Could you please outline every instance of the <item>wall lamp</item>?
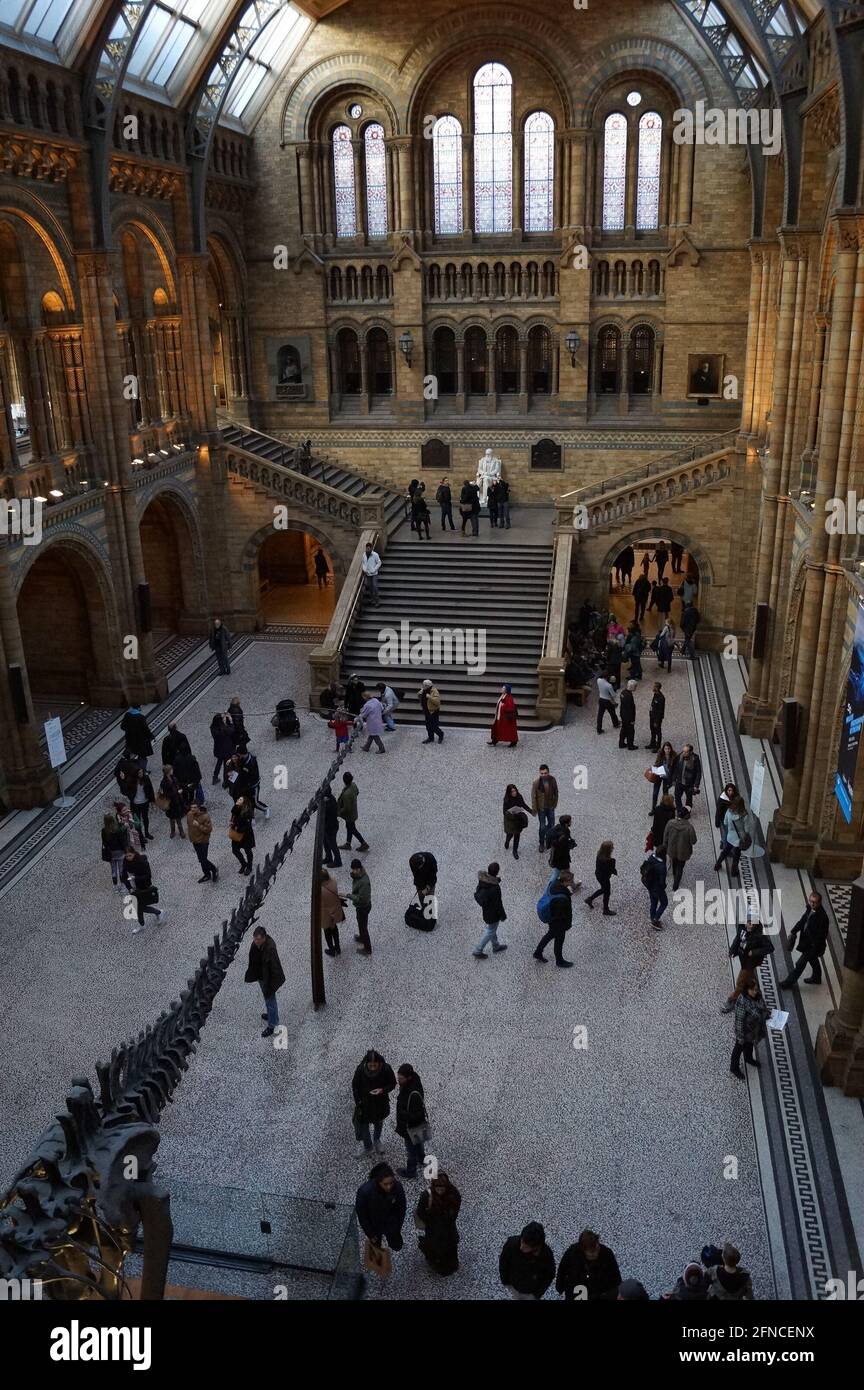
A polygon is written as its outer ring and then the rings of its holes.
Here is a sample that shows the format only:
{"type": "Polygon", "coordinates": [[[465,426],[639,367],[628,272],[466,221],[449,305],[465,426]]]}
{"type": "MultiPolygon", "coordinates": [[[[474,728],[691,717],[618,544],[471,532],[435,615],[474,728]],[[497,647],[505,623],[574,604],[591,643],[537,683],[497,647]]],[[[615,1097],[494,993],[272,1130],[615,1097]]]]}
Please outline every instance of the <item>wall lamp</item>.
{"type": "Polygon", "coordinates": [[[576,367],[576,356],[581,345],[581,340],[579,334],[574,330],[569,330],[565,339],[565,345],[569,353],[572,367],[576,367]]]}
{"type": "Polygon", "coordinates": [[[414,345],[414,341],[410,330],[406,329],[400,336],[399,340],[399,346],[409,368],[412,366],[412,356],[414,345]]]}

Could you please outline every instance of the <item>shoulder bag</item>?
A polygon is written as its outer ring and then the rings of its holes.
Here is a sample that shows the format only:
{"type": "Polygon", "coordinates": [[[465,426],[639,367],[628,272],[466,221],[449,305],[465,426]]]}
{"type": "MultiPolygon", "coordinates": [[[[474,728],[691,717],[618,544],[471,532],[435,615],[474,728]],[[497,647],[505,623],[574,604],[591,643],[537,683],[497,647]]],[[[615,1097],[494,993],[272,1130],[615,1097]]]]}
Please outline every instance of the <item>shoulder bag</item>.
{"type": "MultiPolygon", "coordinates": [[[[427,1117],[419,1124],[414,1126],[408,1125],[406,1127],[407,1134],[413,1144],[424,1144],[430,1141],[432,1137],[431,1129],[427,1117]]],[[[411,1094],[419,1096],[419,1092],[414,1092],[411,1094]]],[[[409,1095],[408,1107],[410,1108],[410,1102],[411,1098],[409,1095]]],[[[420,1099],[423,1105],[425,1114],[425,1103],[420,1099]]]]}

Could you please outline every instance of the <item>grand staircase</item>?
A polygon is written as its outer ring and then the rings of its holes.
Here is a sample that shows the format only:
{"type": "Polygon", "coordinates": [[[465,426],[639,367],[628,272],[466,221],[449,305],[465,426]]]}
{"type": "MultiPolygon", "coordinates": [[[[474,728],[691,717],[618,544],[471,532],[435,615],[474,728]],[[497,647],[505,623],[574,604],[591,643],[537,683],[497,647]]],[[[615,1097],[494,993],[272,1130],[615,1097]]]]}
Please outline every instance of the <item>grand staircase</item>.
{"type": "MultiPolygon", "coordinates": [[[[458,530],[444,534],[432,530],[432,541],[418,541],[406,526],[399,539],[389,541],[379,579],[380,606],[364,605],[354,623],[343,654],[343,676],[356,672],[372,686],[382,680],[407,692],[398,714],[399,723],[422,724],[422,712],[416,694],[424,677],[432,678],[442,698],[441,726],[490,727],[502,683],[511,683],[519,712],[519,727],[530,729],[548,728],[549,721],[536,719],[534,711],[538,687],[537,666],[542,650],[552,559],[552,544],[512,541],[514,532],[491,531],[484,515],[479,538],[461,534],[458,530]],[[453,665],[446,661],[446,636],[442,636],[439,659],[427,661],[409,664],[410,648],[399,650],[397,660],[379,660],[380,649],[392,633],[414,643],[447,629],[469,630],[485,640],[485,671],[469,675],[467,660],[453,665]]],[[[479,647],[460,652],[454,642],[451,655],[476,656],[479,647]]]]}

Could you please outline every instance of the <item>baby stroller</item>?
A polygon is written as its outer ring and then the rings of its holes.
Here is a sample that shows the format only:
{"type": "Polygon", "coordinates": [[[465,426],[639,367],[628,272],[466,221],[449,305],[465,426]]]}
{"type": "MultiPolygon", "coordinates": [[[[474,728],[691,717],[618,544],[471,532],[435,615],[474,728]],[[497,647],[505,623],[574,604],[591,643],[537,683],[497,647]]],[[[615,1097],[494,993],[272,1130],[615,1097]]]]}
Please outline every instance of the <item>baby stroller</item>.
{"type": "Polygon", "coordinates": [[[283,736],[300,736],[300,723],[295,711],[295,702],[289,698],[277,703],[276,712],[270,721],[275,730],[275,736],[277,740],[283,736]]]}

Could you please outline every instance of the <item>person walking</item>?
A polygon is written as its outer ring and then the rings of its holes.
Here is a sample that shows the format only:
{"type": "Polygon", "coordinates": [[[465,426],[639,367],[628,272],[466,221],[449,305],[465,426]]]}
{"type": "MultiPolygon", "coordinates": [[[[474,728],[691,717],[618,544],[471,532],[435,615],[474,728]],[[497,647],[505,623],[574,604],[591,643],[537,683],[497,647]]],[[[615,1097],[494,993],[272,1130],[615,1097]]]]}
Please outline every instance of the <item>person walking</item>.
{"type": "Polygon", "coordinates": [[[379,682],[376,687],[377,696],[381,703],[385,728],[390,732],[395,731],[396,726],[394,716],[395,712],[399,705],[400,701],[392,687],[383,682],[379,682]]]}
{"type": "Polygon", "coordinates": [[[122,872],[125,855],[129,844],[127,832],[114,813],[106,813],[103,817],[103,823],[101,832],[102,860],[110,865],[112,883],[115,890],[123,892],[122,872]]]}
{"type": "Polygon", "coordinates": [[[189,840],[198,859],[203,875],[197,882],[202,883],[210,881],[215,883],[219,876],[218,868],[209,860],[208,851],[213,829],[212,819],[204,803],[193,801],[188,810],[186,819],[189,840]]]}
{"type": "Polygon", "coordinates": [[[641,663],[642,645],[642,637],[641,630],[636,623],[630,625],[621,654],[629,660],[629,675],[631,680],[637,681],[641,680],[643,675],[641,663]]]}
{"type": "Polygon", "coordinates": [[[656,649],[658,662],[661,668],[665,668],[671,673],[672,658],[674,650],[675,631],[674,626],[667,617],[656,639],[656,649]]]}
{"type": "Polygon", "coordinates": [[[279,1023],[277,992],[284,984],[286,979],[275,942],[261,925],[254,928],[247,969],[244,978],[245,983],[258,983],[261,989],[266,1011],[260,1016],[266,1025],[260,1036],[271,1037],[279,1023]]]}
{"type": "Polygon", "coordinates": [[[580,1233],[578,1241],[567,1249],[561,1259],[556,1276],[556,1290],[567,1301],[574,1301],[576,1288],[580,1288],[580,1298],[589,1301],[608,1298],[616,1292],[621,1281],[621,1275],[617,1260],[612,1250],[601,1243],[600,1236],[591,1230],[585,1230],[580,1233]]]}
{"type": "Polygon", "coordinates": [[[696,576],[692,573],[688,573],[681,585],[678,592],[682,602],[682,611],[687,606],[691,604],[695,604],[696,597],[698,592],[698,582],[696,576]]]}
{"type": "Polygon", "coordinates": [[[342,900],[336,881],[323,866],[320,871],[319,924],[326,942],[325,954],[334,957],[341,954],[341,948],[338,927],[346,919],[342,900]]]}
{"type": "Polygon", "coordinates": [[[740,1301],[751,1301],[754,1297],[750,1272],[740,1265],[741,1255],[736,1247],[727,1242],[722,1249],[722,1262],[710,1268],[707,1272],[708,1287],[707,1296],[708,1300],[740,1301]]]}
{"type": "Polygon", "coordinates": [[[396,1088],[397,1082],[392,1069],[379,1052],[370,1048],[354,1072],[351,1087],[354,1104],[353,1122],[357,1148],[357,1158],[374,1151],[379,1154],[385,1152],[381,1140],[384,1122],[390,1113],[389,1094],[396,1088]]]}
{"type": "Polygon", "coordinates": [[[228,832],[232,853],[239,863],[238,873],[249,876],[252,869],[255,840],[253,825],[253,805],[245,796],[240,796],[235,802],[231,812],[228,832]]]}
{"type": "Polygon", "coordinates": [[[605,652],[605,666],[609,681],[616,689],[620,687],[623,650],[617,639],[613,638],[607,641],[605,652]]]}
{"type": "Polygon", "coordinates": [[[368,1178],[358,1189],[355,1199],[355,1207],[358,1223],[372,1248],[374,1258],[378,1261],[383,1259],[382,1252],[385,1241],[390,1250],[398,1251],[403,1248],[402,1228],[407,1208],[404,1188],[389,1165],[383,1162],[375,1165],[371,1170],[368,1178]]]}
{"type": "Polygon", "coordinates": [[[619,707],[620,717],[619,748],[635,751],[636,747],[634,740],[635,733],[636,707],[634,693],[637,687],[636,680],[629,680],[620,697],[619,707]]]}
{"type": "Polygon", "coordinates": [[[508,784],[503,799],[503,815],[505,838],[505,850],[509,849],[512,839],[514,860],[519,858],[518,850],[521,834],[528,824],[528,816],[534,813],[524,800],[514,784],[508,784]]]}
{"type": "Polygon", "coordinates": [[[382,563],[381,558],[371,543],[366,543],[362,565],[362,571],[365,577],[366,595],[372,606],[378,606],[380,601],[379,596],[379,574],[382,563]]]}
{"type": "Polygon", "coordinates": [[[701,615],[693,603],[684,608],[681,619],[681,626],[684,639],[681,655],[695,659],[696,654],[693,642],[696,630],[701,619],[701,615]]]}
{"type": "Polygon", "coordinates": [[[821,959],[827,948],[829,929],[829,921],[820,893],[814,891],[809,894],[805,911],[793,928],[789,937],[789,953],[797,947],[799,958],[797,964],[778,985],[782,989],[794,988],[808,964],[811,972],[805,979],[803,983],[818,985],[822,980],[821,959]]]}
{"type": "MultiPolygon", "coordinates": [[[[550,866],[558,875],[571,869],[571,852],[576,846],[576,842],[571,833],[572,819],[571,814],[562,814],[552,831],[548,841],[550,847],[549,858],[550,866]]],[[[581,881],[575,883],[576,888],[580,887],[581,881]]]]}
{"type": "Polygon", "coordinates": [[[338,843],[338,827],[339,821],[337,803],[328,784],[322,796],[323,818],[323,862],[326,867],[341,867],[342,861],[338,843]]]}
{"type": "Polygon", "coordinates": [[[142,768],[136,767],[134,782],[129,799],[134,820],[143,841],[151,841],[155,838],[150,831],[150,807],[155,803],[155,794],[152,782],[148,774],[142,768]]]}
{"type": "Polygon", "coordinates": [[[664,542],[656,547],[654,558],[657,568],[658,580],[662,582],[666,565],[668,563],[669,553],[664,542]]]}
{"type": "Polygon", "coordinates": [[[418,1238],[418,1246],[431,1268],[444,1277],[459,1269],[458,1252],[459,1235],[457,1227],[457,1221],[461,1205],[461,1195],[445,1172],[439,1170],[428,1187],[420,1196],[415,1213],[415,1224],[421,1233],[418,1238]]]}
{"type": "Polygon", "coordinates": [[[209,645],[216,657],[218,670],[221,675],[230,675],[231,671],[228,653],[232,642],[231,636],[220,617],[216,617],[213,622],[209,638],[209,645]]]}
{"type": "Polygon", "coordinates": [[[170,838],[174,838],[177,832],[181,838],[185,838],[183,827],[183,820],[186,810],[182,790],[171,766],[164,766],[157,797],[157,803],[169,820],[170,828],[170,838]]]}
{"type": "Polygon", "coordinates": [[[499,1259],[499,1276],[511,1299],[525,1301],[542,1299],[555,1277],[555,1259],[552,1251],[546,1242],[544,1229],[541,1223],[533,1221],[525,1226],[519,1235],[510,1237],[505,1241],[499,1259]]]}
{"type": "Polygon", "coordinates": [[[368,928],[368,922],[371,909],[371,881],[361,861],[355,858],[351,860],[350,869],[352,888],[350,894],[343,898],[343,902],[349,902],[355,907],[357,930],[354,939],[357,944],[357,953],[366,956],[372,955],[372,948],[368,928]]]}
{"type": "Polygon", "coordinates": [[[503,904],[500,877],[500,866],[496,861],[488,865],[487,871],[479,873],[477,887],[474,893],[474,899],[481,908],[483,920],[485,925],[483,933],[472,953],[475,958],[487,959],[485,947],[491,943],[493,954],[505,951],[508,947],[498,941],[497,932],[498,925],[507,919],[503,904]]]}
{"type": "Polygon", "coordinates": [[[632,594],[634,601],[634,619],[636,623],[640,623],[644,620],[646,607],[651,590],[651,586],[645,574],[638,576],[632,587],[632,594]]]}
{"type": "Polygon", "coordinates": [[[635,565],[635,552],[632,546],[628,545],[621,553],[619,558],[624,584],[627,588],[631,588],[631,578],[633,569],[635,565]]]}
{"type": "Polygon", "coordinates": [[[122,868],[122,881],[135,900],[137,911],[137,927],[132,927],[133,934],[137,934],[144,928],[144,914],[154,915],[161,924],[166,918],[168,913],[163,909],[155,906],[159,899],[158,888],[153,884],[150,865],[147,856],[129,847],[125,853],[122,868]]]}
{"type": "Polygon", "coordinates": [[[599,886],[594,892],[584,899],[585,903],[592,908],[597,897],[602,895],[603,901],[603,915],[610,916],[618,915],[609,907],[612,876],[617,876],[616,862],[613,856],[614,846],[612,840],[606,840],[600,845],[595,862],[595,877],[599,886]]]}
{"type": "Polygon", "coordinates": [[[753,982],[757,981],[757,971],[763,963],[775,950],[774,944],[766,934],[758,918],[748,912],[744,923],[738,925],[735,937],[729,949],[730,959],[738,958],[739,968],[733,990],[719,1012],[724,1014],[732,1012],[739,998],[753,982]]]}
{"type": "Polygon", "coordinates": [[[767,1034],[766,1022],[771,1011],[762,996],[758,981],[754,978],[746,987],[735,1003],[735,1042],[730,1061],[730,1072],[739,1079],[744,1080],[745,1076],[740,1067],[742,1052],[746,1063],[757,1068],[761,1065],[754,1055],[754,1048],[767,1034]]]}
{"type": "Polygon", "coordinates": [[[495,746],[500,741],[508,744],[512,748],[516,748],[518,741],[518,729],[517,724],[518,710],[512,694],[512,685],[504,684],[496,706],[496,711],[490,735],[489,746],[495,746]]]}
{"type": "Polygon", "coordinates": [[[367,737],[365,742],[362,746],[362,751],[370,751],[373,740],[376,745],[378,754],[382,754],[386,751],[381,736],[384,730],[384,712],[381,700],[376,696],[370,696],[361,708],[360,717],[363,720],[367,737]]]}
{"type": "Polygon", "coordinates": [[[605,675],[601,673],[597,678],[598,707],[596,729],[598,734],[603,734],[603,723],[604,715],[608,710],[614,728],[619,728],[619,720],[616,712],[618,702],[615,690],[605,675]]]}
{"type": "Polygon", "coordinates": [[[422,541],[424,528],[427,540],[431,539],[430,534],[430,524],[431,518],[425,495],[425,486],[421,483],[415,491],[412,501],[412,516],[413,528],[417,533],[418,539],[422,541]]]}
{"type": "Polygon", "coordinates": [[[337,802],[338,815],[345,823],[346,841],[339,847],[345,849],[351,849],[355,837],[358,841],[358,847],[360,851],[368,850],[369,845],[357,828],[358,800],[359,793],[352,774],[346,771],[343,775],[343,787],[337,802]]]}
{"type": "Polygon", "coordinates": [[[441,529],[445,532],[448,521],[451,531],[455,530],[452,512],[452,493],[449,483],[446,478],[441,480],[436,492],[436,501],[440,507],[441,529]]]}
{"type": "Polygon", "coordinates": [[[721,846],[725,841],[725,815],[732,803],[739,796],[736,785],[730,782],[726,784],[719,795],[715,804],[714,825],[721,833],[721,846]]]}
{"type": "Polygon", "coordinates": [[[271,812],[268,806],[260,800],[260,784],[261,778],[257,756],[248,748],[240,757],[239,764],[239,784],[243,795],[247,797],[253,808],[253,820],[255,810],[263,810],[265,820],[269,820],[271,812]]]}
{"type": "Polygon", "coordinates": [[[663,844],[666,827],[675,816],[675,810],[673,798],[670,794],[666,793],[660,799],[652,813],[652,825],[650,833],[650,847],[663,844]]]}
{"type": "Polygon", "coordinates": [[[460,494],[460,512],[462,516],[462,532],[464,536],[466,525],[470,522],[473,536],[479,536],[480,497],[478,486],[465,479],[460,494]]]}
{"type": "Polygon", "coordinates": [[[427,732],[427,737],[423,742],[429,744],[433,743],[436,735],[439,743],[443,742],[444,734],[440,727],[441,696],[431,680],[427,678],[423,680],[421,687],[418,692],[427,732]]]}
{"type": "Polygon", "coordinates": [[[130,801],[138,781],[138,775],[143,769],[143,761],[132,755],[131,750],[126,749],[114,768],[114,774],[121,796],[130,801]]]}
{"type": "Polygon", "coordinates": [[[184,809],[188,810],[189,805],[194,801],[203,802],[204,798],[201,769],[199,763],[190,750],[185,752],[180,748],[172,765],[174,774],[181,791],[184,809]]]}
{"type": "Polygon", "coordinates": [[[167,727],[167,732],[162,742],[161,753],[161,761],[163,765],[174,766],[175,760],[180,754],[191,755],[191,747],[188,737],[179,730],[176,722],[170,722],[167,727]]]}
{"type": "Polygon", "coordinates": [[[649,710],[650,743],[644,747],[653,751],[659,751],[662,739],[662,726],[665,714],[665,697],[662,692],[662,683],[655,681],[652,688],[652,698],[649,710]]]}
{"type": "Polygon", "coordinates": [[[667,869],[664,847],[655,843],[651,853],[643,862],[640,868],[641,880],[649,895],[649,915],[652,927],[657,931],[664,929],[661,918],[668,905],[668,896],[666,891],[667,869]]]}
{"type": "Polygon", "coordinates": [[[673,873],[672,887],[673,891],[679,888],[685,865],[692,855],[693,849],[697,841],[696,833],[691,821],[689,809],[682,805],[677,808],[676,818],[668,822],[665,829],[662,843],[666,851],[668,861],[671,865],[673,873]]]}
{"type": "Polygon", "coordinates": [[[665,795],[674,789],[680,754],[676,753],[671,743],[667,740],[663,744],[654,762],[655,768],[660,768],[661,772],[655,774],[656,778],[653,782],[652,793],[652,814],[661,795],[665,795]]]}
{"type": "Polygon", "coordinates": [[[153,752],[153,736],[146,718],[136,704],[128,708],[121,721],[120,727],[125,737],[127,754],[132,758],[138,760],[146,772],[147,761],[153,752]]]}
{"type": "Polygon", "coordinates": [[[674,789],[676,808],[678,811],[685,800],[688,808],[692,810],[694,796],[701,792],[702,770],[701,760],[691,744],[684,744],[676,762],[674,774],[674,789]]]}
{"type": "Polygon", "coordinates": [[[213,755],[215,762],[212,777],[212,784],[216,785],[222,780],[223,790],[227,785],[227,764],[235,752],[236,746],[233,721],[227,714],[215,713],[211,721],[210,732],[213,742],[213,755]]]}
{"type": "Polygon", "coordinates": [[[550,773],[548,765],[544,764],[540,765],[538,776],[532,784],[531,799],[531,809],[536,813],[538,820],[538,852],[543,852],[548,846],[548,841],[555,824],[555,810],[558,804],[559,792],[557,781],[550,773]]]}
{"type": "Polygon", "coordinates": [[[314,566],[318,587],[320,589],[326,588],[329,582],[330,574],[330,569],[326,557],[322,548],[318,547],[315,552],[314,557],[314,566]]]}
{"type": "Polygon", "coordinates": [[[718,872],[725,859],[731,858],[731,877],[738,877],[740,873],[739,869],[740,857],[743,850],[750,847],[752,841],[749,829],[749,816],[743,799],[738,794],[725,813],[723,835],[720,853],[714,865],[714,870],[718,872]]]}
{"type": "Polygon", "coordinates": [[[679,575],[682,571],[682,564],[684,551],[682,544],[674,542],[670,542],[671,564],[672,574],[679,575]]]}
{"type": "Polygon", "coordinates": [[[410,1064],[403,1063],[396,1072],[398,1088],[396,1099],[395,1131],[404,1141],[406,1152],[406,1165],[396,1170],[401,1178],[416,1179],[418,1167],[422,1168],[426,1158],[424,1144],[429,1135],[428,1120],[421,1079],[410,1064]]]}
{"type": "Polygon", "coordinates": [[[560,968],[571,968],[574,962],[563,959],[563,947],[566,934],[572,927],[572,900],[571,895],[575,887],[573,876],[569,870],[564,870],[551,880],[546,891],[549,898],[548,930],[541,939],[533,953],[533,959],[546,963],[546,958],[543,953],[547,945],[552,944],[556,966],[560,968]]]}

